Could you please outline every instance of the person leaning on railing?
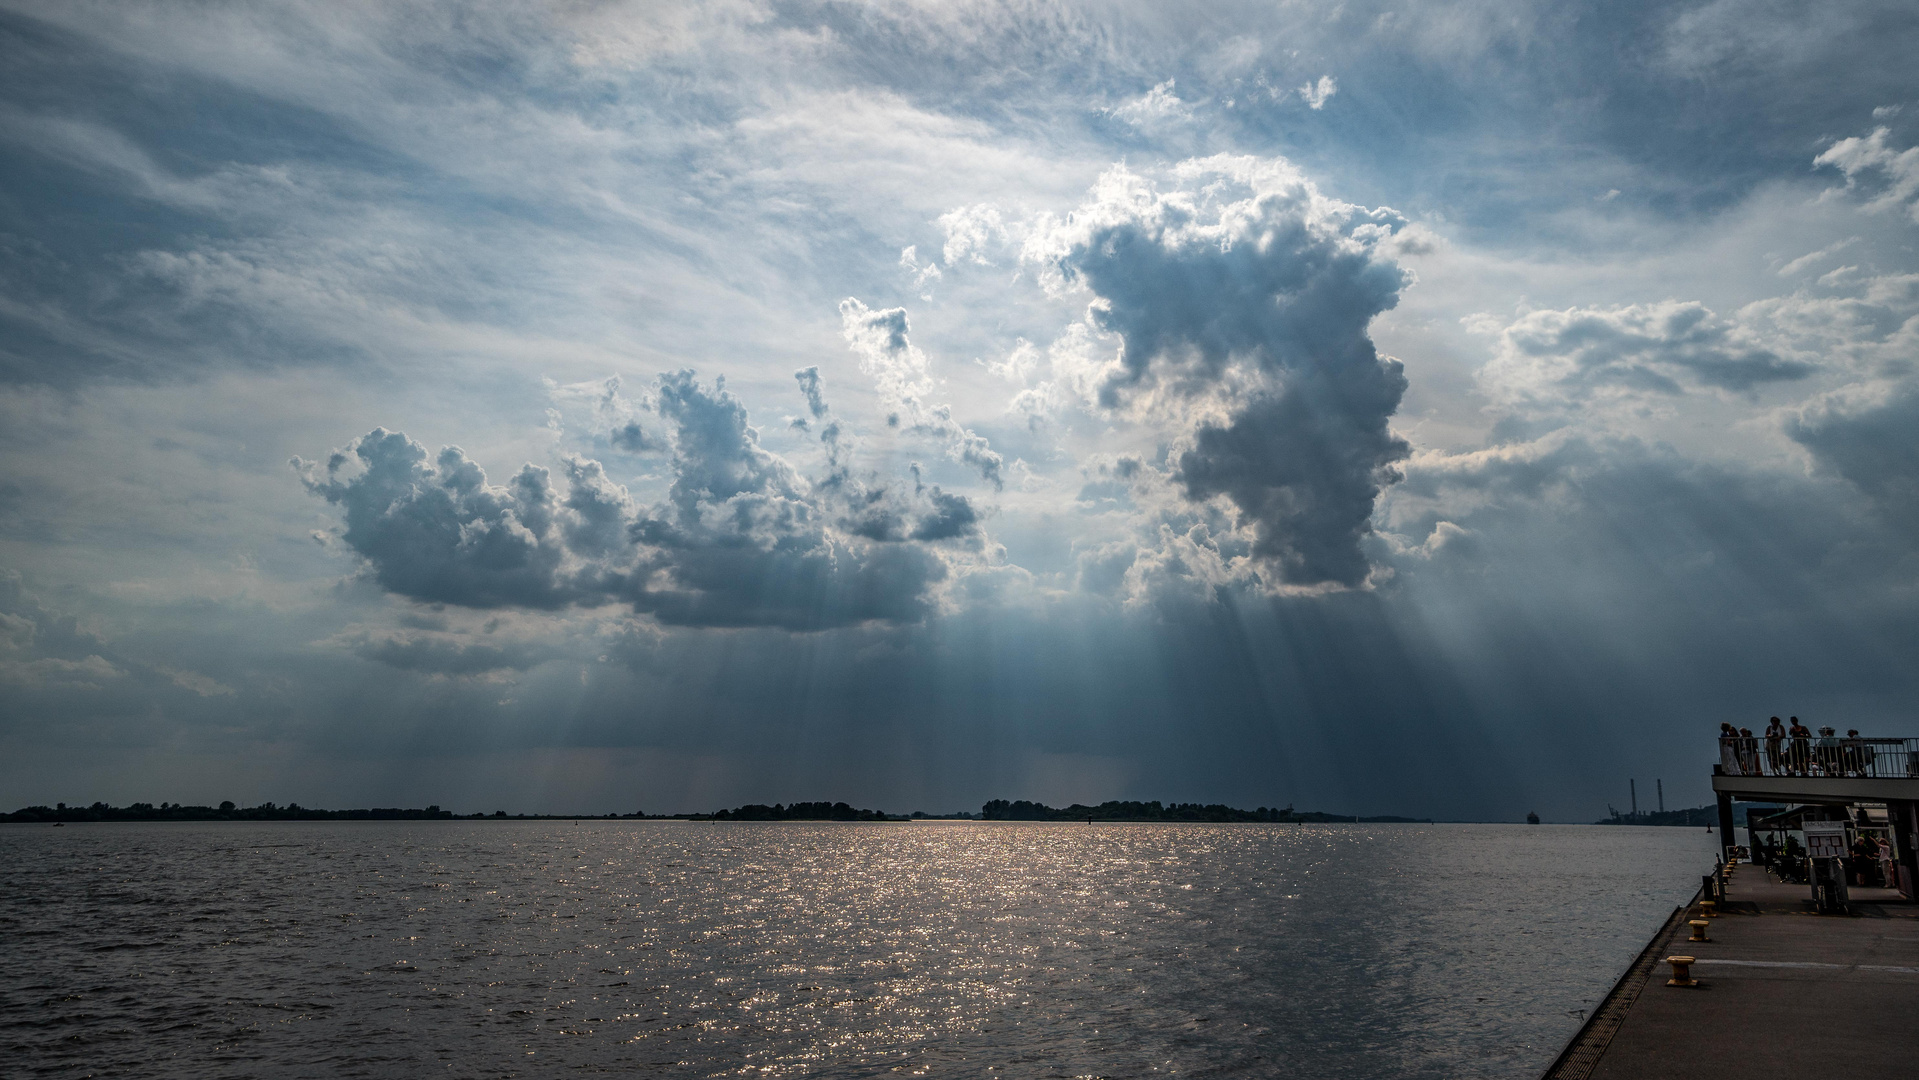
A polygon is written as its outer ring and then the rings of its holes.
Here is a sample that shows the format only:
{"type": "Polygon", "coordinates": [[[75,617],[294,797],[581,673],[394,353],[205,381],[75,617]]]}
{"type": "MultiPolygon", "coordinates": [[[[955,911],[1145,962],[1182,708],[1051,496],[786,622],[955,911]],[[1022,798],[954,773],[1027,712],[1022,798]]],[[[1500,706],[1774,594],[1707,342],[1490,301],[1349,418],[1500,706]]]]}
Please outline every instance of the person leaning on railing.
{"type": "Polygon", "coordinates": [[[1750,729],[1736,728],[1728,722],[1722,722],[1720,735],[1722,772],[1737,775],[1760,775],[1757,742],[1750,729]]]}
{"type": "Polygon", "coordinates": [[[1765,732],[1766,759],[1770,771],[1775,775],[1783,775],[1785,759],[1784,754],[1784,744],[1787,731],[1778,716],[1772,716],[1765,732]]]}

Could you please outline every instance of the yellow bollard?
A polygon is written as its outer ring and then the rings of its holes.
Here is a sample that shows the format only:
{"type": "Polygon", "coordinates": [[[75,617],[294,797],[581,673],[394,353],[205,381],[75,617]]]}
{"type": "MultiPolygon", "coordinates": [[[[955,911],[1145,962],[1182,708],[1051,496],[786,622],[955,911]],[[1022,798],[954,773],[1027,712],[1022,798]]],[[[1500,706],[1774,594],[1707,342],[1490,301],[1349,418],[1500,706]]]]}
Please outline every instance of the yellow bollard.
{"type": "Polygon", "coordinates": [[[1716,902],[1709,900],[1701,901],[1700,905],[1704,917],[1710,919],[1720,917],[1716,910],[1716,902]]]}
{"type": "Polygon", "coordinates": [[[1688,921],[1691,928],[1690,942],[1709,942],[1711,938],[1707,937],[1707,929],[1711,923],[1704,919],[1697,919],[1688,921]]]}
{"type": "Polygon", "coordinates": [[[1676,956],[1668,956],[1665,961],[1672,966],[1672,976],[1667,982],[1667,986],[1680,987],[1694,987],[1698,985],[1698,981],[1690,977],[1689,969],[1692,964],[1696,962],[1696,958],[1689,956],[1676,956]]]}

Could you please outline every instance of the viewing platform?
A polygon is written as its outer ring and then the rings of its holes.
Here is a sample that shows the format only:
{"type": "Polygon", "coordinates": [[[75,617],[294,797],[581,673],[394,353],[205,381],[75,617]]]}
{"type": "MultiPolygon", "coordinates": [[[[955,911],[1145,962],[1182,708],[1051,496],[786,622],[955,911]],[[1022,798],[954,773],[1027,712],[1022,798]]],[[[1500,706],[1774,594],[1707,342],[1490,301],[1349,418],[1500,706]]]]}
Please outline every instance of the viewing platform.
{"type": "Polygon", "coordinates": [[[1769,740],[1760,737],[1720,738],[1720,760],[1713,768],[1712,785],[1716,798],[1722,844],[1736,845],[1735,801],[1802,804],[1828,808],[1844,818],[1864,807],[1885,808],[1885,829],[1895,864],[1894,883],[1911,900],[1919,883],[1919,739],[1816,735],[1808,738],[1769,740]]]}
{"type": "Polygon", "coordinates": [[[1806,738],[1769,740],[1760,737],[1720,738],[1720,760],[1714,771],[1713,790],[1739,798],[1791,801],[1919,800],[1919,739],[1824,736],[1817,735],[1806,738]]]}

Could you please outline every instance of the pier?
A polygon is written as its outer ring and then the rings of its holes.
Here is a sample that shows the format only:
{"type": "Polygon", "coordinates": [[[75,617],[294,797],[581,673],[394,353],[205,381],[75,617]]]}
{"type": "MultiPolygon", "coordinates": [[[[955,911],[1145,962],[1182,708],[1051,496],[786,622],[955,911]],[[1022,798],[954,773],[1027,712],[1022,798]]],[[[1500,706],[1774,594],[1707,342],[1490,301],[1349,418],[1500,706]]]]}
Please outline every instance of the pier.
{"type": "Polygon", "coordinates": [[[1875,887],[1847,880],[1848,860],[1794,857],[1787,843],[1775,869],[1732,858],[1687,907],[1675,911],[1541,1080],[1626,1080],[1651,1076],[1794,1078],[1826,1074],[1907,1076],[1919,1058],[1919,904],[1913,903],[1914,808],[1919,802],[1919,749],[1911,740],[1859,740],[1786,762],[1776,774],[1749,746],[1729,746],[1712,780],[1719,802],[1722,837],[1734,842],[1734,800],[1798,804],[1807,838],[1810,822],[1886,839],[1891,850],[1875,887]],[[1668,985],[1677,976],[1669,957],[1691,957],[1691,985],[1668,985]]]}

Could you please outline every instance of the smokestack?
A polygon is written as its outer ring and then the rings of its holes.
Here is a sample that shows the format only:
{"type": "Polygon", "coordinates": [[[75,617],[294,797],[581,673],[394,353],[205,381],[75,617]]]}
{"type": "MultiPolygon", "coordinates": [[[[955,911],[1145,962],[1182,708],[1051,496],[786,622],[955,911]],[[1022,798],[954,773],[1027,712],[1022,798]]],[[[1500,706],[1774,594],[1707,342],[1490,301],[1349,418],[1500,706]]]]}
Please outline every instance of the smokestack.
{"type": "Polygon", "coordinates": [[[1656,779],[1658,803],[1658,809],[1662,812],[1664,811],[1663,798],[1663,779],[1656,779]]]}
{"type": "Polygon", "coordinates": [[[1636,779],[1629,779],[1631,798],[1632,816],[1636,819],[1638,815],[1636,797],[1636,779]]]}

